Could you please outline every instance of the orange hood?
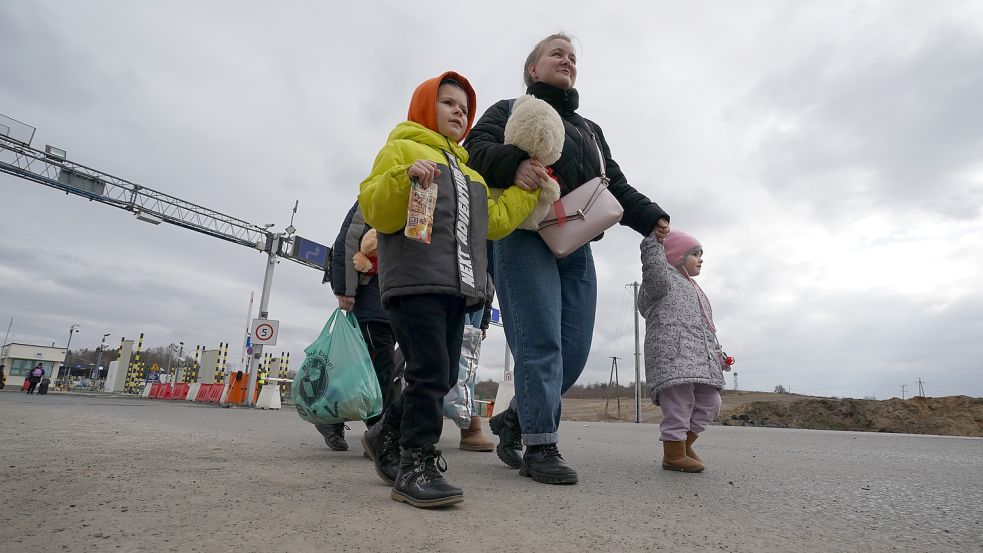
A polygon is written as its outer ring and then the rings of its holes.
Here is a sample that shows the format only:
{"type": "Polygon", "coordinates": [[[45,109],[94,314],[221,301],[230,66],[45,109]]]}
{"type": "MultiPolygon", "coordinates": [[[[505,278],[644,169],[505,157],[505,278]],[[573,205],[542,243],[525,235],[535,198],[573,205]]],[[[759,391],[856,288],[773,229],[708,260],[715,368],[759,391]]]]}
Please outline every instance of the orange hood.
{"type": "Polygon", "coordinates": [[[437,132],[436,111],[437,92],[441,81],[448,78],[456,81],[465,89],[468,99],[468,108],[467,125],[463,135],[458,139],[458,143],[465,138],[471,129],[475,117],[476,103],[476,95],[468,80],[464,76],[452,71],[447,71],[440,75],[425,81],[417,87],[412,96],[407,116],[408,120],[417,123],[437,132]]]}

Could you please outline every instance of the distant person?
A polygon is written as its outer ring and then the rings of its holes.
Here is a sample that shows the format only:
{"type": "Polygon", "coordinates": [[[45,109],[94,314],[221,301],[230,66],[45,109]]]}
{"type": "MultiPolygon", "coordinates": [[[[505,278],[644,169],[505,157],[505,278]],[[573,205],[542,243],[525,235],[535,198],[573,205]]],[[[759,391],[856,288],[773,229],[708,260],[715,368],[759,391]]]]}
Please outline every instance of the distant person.
{"type": "Polygon", "coordinates": [[[5,366],[4,364],[0,364],[0,390],[4,389],[6,383],[5,366]]]}
{"type": "Polygon", "coordinates": [[[378,476],[393,485],[391,499],[418,507],[436,507],[463,502],[463,491],[442,477],[447,463],[436,447],[443,427],[442,400],[457,380],[466,313],[482,309],[493,291],[487,275],[486,240],[504,238],[532,213],[540,193],[511,186],[493,201],[482,177],[466,165],[468,153],[460,144],[472,126],[477,96],[465,77],[450,71],[421,83],[413,93],[406,121],[397,124],[375,160],[370,174],[360,185],[359,206],[367,222],[378,230],[380,285],[399,347],[406,360],[404,375],[406,387],[386,411],[383,421],[365,433],[362,443],[373,459],[378,476]],[[415,214],[412,218],[407,213],[411,200],[415,214]]]}
{"type": "Polygon", "coordinates": [[[701,274],[703,247],[694,237],[677,230],[671,230],[662,245],[653,235],[641,241],[642,281],[638,299],[639,311],[646,321],[645,352],[646,381],[652,401],[661,407],[663,414],[660,430],[664,451],[662,467],[667,470],[686,472],[700,472],[706,468],[692,447],[699,435],[719,414],[721,402],[720,391],[725,383],[722,371],[729,370],[728,359],[718,342],[710,304],[706,295],[692,278],[701,274]]]}
{"type": "Polygon", "coordinates": [[[28,394],[33,394],[36,388],[45,374],[45,370],[40,362],[29,373],[28,377],[29,383],[29,387],[27,391],[28,394]]]}
{"type": "MultiPolygon", "coordinates": [[[[382,406],[383,410],[391,404],[397,394],[394,380],[394,358],[395,342],[389,316],[382,305],[377,268],[364,273],[357,272],[353,258],[360,250],[360,244],[371,227],[366,223],[356,201],[345,218],[333,246],[330,271],[330,283],[341,309],[354,313],[370,355],[382,395],[382,406]]],[[[344,435],[345,423],[327,425],[316,425],[317,430],[321,433],[327,446],[334,451],[345,451],[350,449],[344,435]]],[[[382,418],[381,414],[363,422],[370,428],[382,418]]]]}
{"type": "MultiPolygon", "coordinates": [[[[467,392],[467,400],[470,417],[468,426],[460,428],[461,434],[460,449],[467,451],[480,452],[490,452],[495,450],[495,444],[482,432],[481,419],[477,412],[475,401],[475,394],[476,374],[467,374],[473,370],[468,359],[463,354],[459,361],[459,382],[462,377],[469,377],[466,382],[467,392]]],[[[486,337],[491,315],[491,301],[488,300],[484,309],[467,315],[465,319],[465,326],[471,326],[480,330],[482,342],[486,337]]],[[[445,398],[445,415],[450,416],[458,422],[457,418],[448,413],[448,402],[445,398]]],[[[476,357],[473,363],[477,363],[476,357]]]]}

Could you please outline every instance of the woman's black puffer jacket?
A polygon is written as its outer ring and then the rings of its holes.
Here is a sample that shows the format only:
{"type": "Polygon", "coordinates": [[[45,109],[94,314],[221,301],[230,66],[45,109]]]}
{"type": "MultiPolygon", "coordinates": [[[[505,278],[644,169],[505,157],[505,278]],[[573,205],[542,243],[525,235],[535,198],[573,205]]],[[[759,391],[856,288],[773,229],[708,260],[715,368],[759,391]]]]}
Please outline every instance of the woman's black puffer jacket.
{"type": "MultiPolygon", "coordinates": [[[[618,165],[612,158],[600,127],[577,114],[579,96],[575,88],[568,91],[538,81],[528,88],[527,92],[547,102],[556,109],[563,121],[565,129],[565,139],[560,159],[551,166],[563,194],[600,175],[598,155],[592,136],[596,137],[604,155],[606,173],[610,181],[609,190],[624,208],[624,214],[620,223],[644,235],[650,234],[659,218],[669,219],[668,214],[655,203],[630,185],[618,165]]],[[[491,106],[474,126],[464,144],[469,153],[468,166],[481,173],[489,187],[506,188],[513,184],[513,179],[519,164],[530,156],[518,147],[504,144],[504,129],[510,113],[509,100],[502,100],[491,106]]]]}

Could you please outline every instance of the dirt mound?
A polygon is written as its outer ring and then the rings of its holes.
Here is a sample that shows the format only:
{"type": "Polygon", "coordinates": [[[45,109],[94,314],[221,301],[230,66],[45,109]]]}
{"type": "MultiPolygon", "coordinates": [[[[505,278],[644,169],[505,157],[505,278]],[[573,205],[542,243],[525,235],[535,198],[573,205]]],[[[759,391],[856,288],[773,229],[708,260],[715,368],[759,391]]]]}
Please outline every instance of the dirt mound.
{"type": "Polygon", "coordinates": [[[828,399],[802,399],[786,402],[756,401],[736,406],[721,423],[729,425],[744,425],[800,428],[967,436],[983,437],[983,398],[973,398],[965,396],[916,398],[905,400],[894,398],[886,400],[828,399]]]}

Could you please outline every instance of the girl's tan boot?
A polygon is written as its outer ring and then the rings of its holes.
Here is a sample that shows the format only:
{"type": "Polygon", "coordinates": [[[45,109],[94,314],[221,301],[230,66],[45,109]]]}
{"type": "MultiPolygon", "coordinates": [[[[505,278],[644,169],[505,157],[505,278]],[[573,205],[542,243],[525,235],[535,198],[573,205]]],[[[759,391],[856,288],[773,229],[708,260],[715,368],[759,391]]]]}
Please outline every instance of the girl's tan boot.
{"type": "Polygon", "coordinates": [[[481,418],[474,415],[471,419],[469,428],[461,430],[461,434],[460,449],[468,451],[489,452],[495,450],[495,444],[483,435],[481,424],[481,418]]]}
{"type": "Polygon", "coordinates": [[[696,461],[702,464],[702,460],[695,452],[692,447],[692,445],[697,439],[699,435],[689,430],[687,433],[686,447],[685,451],[687,456],[696,461]]]}
{"type": "Polygon", "coordinates": [[[686,455],[686,441],[664,441],[664,456],[662,464],[662,469],[674,471],[694,473],[703,471],[705,467],[703,464],[691,458],[686,455]]]}

